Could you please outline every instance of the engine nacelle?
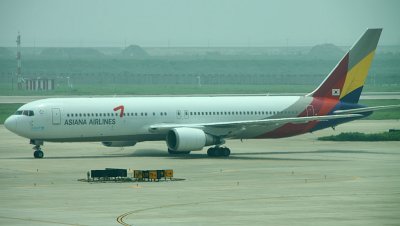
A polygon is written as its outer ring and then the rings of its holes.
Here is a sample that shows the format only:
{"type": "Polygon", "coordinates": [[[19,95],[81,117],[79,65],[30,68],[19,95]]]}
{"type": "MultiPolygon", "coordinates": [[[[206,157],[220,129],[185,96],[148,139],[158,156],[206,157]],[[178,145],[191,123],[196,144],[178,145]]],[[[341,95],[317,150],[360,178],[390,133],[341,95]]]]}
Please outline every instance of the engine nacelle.
{"type": "Polygon", "coordinates": [[[166,141],[169,149],[173,151],[180,151],[184,152],[188,151],[201,150],[203,147],[216,144],[220,144],[221,140],[217,137],[207,134],[203,130],[192,128],[187,128],[181,127],[183,128],[175,128],[170,130],[167,135],[166,141]]]}
{"type": "Polygon", "coordinates": [[[133,146],[138,142],[134,141],[106,141],[102,142],[103,145],[109,147],[120,147],[133,146]]]}

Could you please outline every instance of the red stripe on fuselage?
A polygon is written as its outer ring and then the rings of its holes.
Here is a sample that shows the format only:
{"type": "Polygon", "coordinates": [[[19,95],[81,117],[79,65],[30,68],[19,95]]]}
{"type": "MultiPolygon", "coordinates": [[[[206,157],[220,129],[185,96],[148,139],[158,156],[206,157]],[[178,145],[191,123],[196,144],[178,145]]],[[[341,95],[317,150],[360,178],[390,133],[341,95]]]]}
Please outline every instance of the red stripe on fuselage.
{"type": "MultiPolygon", "coordinates": [[[[274,130],[261,135],[255,138],[280,138],[293,136],[309,132],[319,121],[311,121],[306,123],[288,123],[274,130]]],[[[314,115],[320,115],[318,116],[326,115],[333,110],[333,108],[340,102],[334,99],[328,98],[313,98],[312,102],[307,106],[303,107],[306,109],[302,113],[297,116],[300,117],[310,116],[307,112],[307,107],[311,105],[314,110],[314,115]]]]}

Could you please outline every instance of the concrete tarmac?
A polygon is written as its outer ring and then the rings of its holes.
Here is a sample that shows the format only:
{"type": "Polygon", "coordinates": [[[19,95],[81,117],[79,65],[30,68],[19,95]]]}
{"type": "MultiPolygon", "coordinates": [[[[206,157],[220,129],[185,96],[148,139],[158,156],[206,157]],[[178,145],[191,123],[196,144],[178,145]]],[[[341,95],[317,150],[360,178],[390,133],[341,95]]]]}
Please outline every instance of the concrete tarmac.
{"type": "Polygon", "coordinates": [[[400,225],[400,142],[329,142],[317,141],[316,137],[348,131],[377,132],[400,127],[400,121],[391,120],[381,121],[362,120],[338,126],[335,131],[330,129],[285,139],[227,141],[233,153],[229,158],[207,158],[205,150],[182,156],[168,156],[164,142],[139,143],[136,147],[123,148],[107,148],[98,143],[45,143],[44,149],[45,159],[33,159],[31,147],[26,139],[16,136],[0,125],[0,225],[363,225],[400,225]],[[174,169],[175,177],[186,179],[182,181],[128,183],[95,183],[79,182],[79,178],[86,178],[86,172],[91,169],[103,169],[107,167],[142,169],[174,169]]]}

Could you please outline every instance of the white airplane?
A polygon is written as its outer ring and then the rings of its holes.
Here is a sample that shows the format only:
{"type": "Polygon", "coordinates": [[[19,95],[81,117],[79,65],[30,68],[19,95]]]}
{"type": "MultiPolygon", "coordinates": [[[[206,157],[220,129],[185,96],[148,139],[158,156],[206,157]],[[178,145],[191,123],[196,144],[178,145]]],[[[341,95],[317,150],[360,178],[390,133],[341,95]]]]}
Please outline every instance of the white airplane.
{"type": "Polygon", "coordinates": [[[377,46],[382,29],[368,29],[325,79],[318,88],[306,96],[215,96],[193,97],[123,97],[101,98],[53,98],[34,101],[22,106],[4,122],[5,127],[16,134],[29,139],[34,146],[34,158],[43,158],[44,154],[41,149],[44,142],[87,142],[100,141],[104,146],[114,147],[133,146],[138,142],[149,141],[166,140],[169,154],[187,154],[193,151],[201,150],[206,146],[215,146],[208,149],[207,154],[211,156],[230,156],[230,149],[222,146],[226,139],[255,139],[288,137],[331,127],[370,115],[375,110],[400,107],[399,105],[368,107],[357,104],[377,46]]]}

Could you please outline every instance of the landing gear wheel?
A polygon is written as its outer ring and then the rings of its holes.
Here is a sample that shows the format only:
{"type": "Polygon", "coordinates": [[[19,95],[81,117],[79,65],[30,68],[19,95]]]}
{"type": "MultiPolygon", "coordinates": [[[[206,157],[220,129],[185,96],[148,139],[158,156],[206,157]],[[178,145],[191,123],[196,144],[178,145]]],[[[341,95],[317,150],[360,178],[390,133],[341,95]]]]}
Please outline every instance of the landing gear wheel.
{"type": "Polygon", "coordinates": [[[225,147],[212,147],[207,150],[207,155],[211,157],[228,157],[230,154],[230,149],[225,147]]]}
{"type": "Polygon", "coordinates": [[[34,141],[31,140],[31,144],[35,144],[36,145],[32,148],[35,150],[34,153],[34,158],[43,158],[44,156],[44,154],[40,147],[42,144],[43,146],[43,142],[39,143],[41,142],[38,143],[34,141]]]}
{"type": "Polygon", "coordinates": [[[170,149],[168,149],[168,153],[172,155],[177,155],[190,154],[190,151],[174,151],[170,149]]]}
{"type": "Polygon", "coordinates": [[[228,157],[229,156],[231,151],[230,150],[229,148],[221,148],[223,149],[219,151],[221,151],[221,156],[228,157]]]}
{"type": "Polygon", "coordinates": [[[210,148],[207,150],[207,154],[209,157],[213,157],[216,156],[216,152],[215,149],[217,148],[212,148],[214,147],[210,148]]]}
{"type": "Polygon", "coordinates": [[[34,151],[34,158],[43,158],[44,156],[43,150],[42,152],[39,148],[39,150],[34,151]]]}

